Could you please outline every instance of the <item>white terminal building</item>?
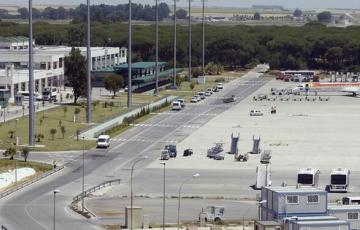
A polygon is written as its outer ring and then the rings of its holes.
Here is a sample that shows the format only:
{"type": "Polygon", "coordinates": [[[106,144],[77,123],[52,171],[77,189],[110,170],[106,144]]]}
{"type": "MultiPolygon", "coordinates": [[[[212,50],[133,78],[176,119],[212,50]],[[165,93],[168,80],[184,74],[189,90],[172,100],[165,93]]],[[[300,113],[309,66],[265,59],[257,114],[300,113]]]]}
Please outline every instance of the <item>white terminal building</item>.
{"type": "MultiPolygon", "coordinates": [[[[29,73],[28,69],[29,63],[29,58],[28,54],[29,50],[29,42],[27,37],[0,37],[0,89],[6,89],[10,90],[10,99],[14,99],[14,97],[18,91],[28,91],[29,81],[29,73]]],[[[72,47],[60,46],[44,46],[36,45],[34,41],[33,45],[34,49],[34,54],[33,58],[34,62],[33,66],[34,70],[35,90],[37,92],[41,92],[43,88],[52,86],[53,87],[63,87],[66,81],[66,77],[64,74],[64,58],[69,55],[72,47]]],[[[91,47],[92,70],[99,70],[113,67],[127,62],[127,48],[109,47],[91,47]]],[[[86,47],[75,47],[80,49],[82,55],[86,57],[86,47]]]]}

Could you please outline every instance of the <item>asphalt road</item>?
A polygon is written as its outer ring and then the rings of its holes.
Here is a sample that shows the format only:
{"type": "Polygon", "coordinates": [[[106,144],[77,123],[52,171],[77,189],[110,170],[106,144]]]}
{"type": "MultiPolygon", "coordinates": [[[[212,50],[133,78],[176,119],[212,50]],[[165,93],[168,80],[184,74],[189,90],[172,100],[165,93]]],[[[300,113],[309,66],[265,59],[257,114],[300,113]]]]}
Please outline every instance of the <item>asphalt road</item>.
{"type": "MultiPolygon", "coordinates": [[[[225,85],[225,89],[212,98],[208,98],[206,102],[195,106],[191,106],[180,112],[162,113],[147,121],[148,126],[136,126],[115,139],[110,149],[104,150],[93,149],[86,153],[85,162],[85,187],[88,188],[110,179],[121,178],[125,184],[129,178],[129,169],[133,160],[143,155],[148,155],[150,159],[157,159],[160,149],[167,143],[177,140],[181,140],[198,127],[204,124],[214,116],[226,110],[230,105],[223,105],[221,98],[225,96],[236,95],[239,101],[252,93],[267,82],[267,79],[257,78],[257,74],[251,72],[248,77],[240,80],[236,80],[225,85]]],[[[33,230],[52,229],[53,215],[53,192],[56,188],[61,191],[56,196],[56,229],[95,229],[93,224],[74,213],[68,208],[73,196],[81,192],[82,159],[78,159],[69,162],[64,170],[55,175],[38,182],[0,201],[0,223],[4,225],[9,229],[21,229],[33,230]]],[[[150,162],[143,162],[138,165],[137,175],[141,173],[143,167],[150,162]]]]}

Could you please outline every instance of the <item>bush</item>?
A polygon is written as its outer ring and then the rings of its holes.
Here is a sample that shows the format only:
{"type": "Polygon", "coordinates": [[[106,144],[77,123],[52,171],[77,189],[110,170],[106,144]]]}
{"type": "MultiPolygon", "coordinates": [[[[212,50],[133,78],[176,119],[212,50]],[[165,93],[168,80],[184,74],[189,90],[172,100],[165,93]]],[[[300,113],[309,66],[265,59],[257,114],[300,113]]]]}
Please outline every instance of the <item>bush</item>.
{"type": "Polygon", "coordinates": [[[28,157],[30,153],[30,149],[27,147],[23,147],[25,148],[22,148],[21,154],[24,159],[25,163],[26,162],[28,157]]]}
{"type": "Polygon", "coordinates": [[[14,147],[10,147],[6,149],[4,153],[3,152],[4,157],[9,157],[10,160],[13,160],[15,155],[16,155],[16,149],[14,147]]]}
{"type": "Polygon", "coordinates": [[[35,134],[36,143],[37,142],[41,142],[41,139],[45,138],[44,137],[44,135],[40,133],[39,134],[35,134]]]}

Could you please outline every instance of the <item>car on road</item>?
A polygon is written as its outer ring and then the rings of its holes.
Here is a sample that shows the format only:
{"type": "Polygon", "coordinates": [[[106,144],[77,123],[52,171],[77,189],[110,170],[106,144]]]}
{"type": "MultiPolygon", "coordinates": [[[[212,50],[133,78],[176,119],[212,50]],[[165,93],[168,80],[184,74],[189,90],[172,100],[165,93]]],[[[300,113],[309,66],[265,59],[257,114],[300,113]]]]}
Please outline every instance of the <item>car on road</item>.
{"type": "Polygon", "coordinates": [[[97,144],[97,148],[108,148],[110,145],[111,139],[109,135],[101,135],[98,137],[97,144]]]}
{"type": "Polygon", "coordinates": [[[170,155],[168,150],[162,150],[161,154],[161,158],[159,159],[164,160],[169,160],[170,159],[170,155]]]}
{"type": "Polygon", "coordinates": [[[169,153],[169,157],[174,158],[177,156],[177,152],[176,145],[166,145],[165,147],[165,151],[166,149],[169,153]]]}
{"type": "Polygon", "coordinates": [[[213,94],[213,89],[211,88],[207,88],[206,92],[210,92],[208,93],[213,94]]]}
{"type": "Polygon", "coordinates": [[[203,92],[198,92],[198,96],[199,95],[201,99],[205,99],[206,97],[205,98],[205,93],[203,92]]]}
{"type": "Polygon", "coordinates": [[[219,89],[219,90],[223,89],[223,84],[222,83],[218,83],[217,85],[217,89],[219,89]]]}
{"type": "Polygon", "coordinates": [[[178,101],[173,101],[172,104],[172,110],[177,110],[177,111],[182,109],[181,103],[178,101]]]}
{"type": "Polygon", "coordinates": [[[212,93],[208,91],[206,91],[205,93],[205,97],[206,96],[208,97],[212,95],[212,93]]]}
{"type": "Polygon", "coordinates": [[[196,95],[194,96],[196,97],[198,102],[202,100],[201,97],[202,96],[196,95]]]}
{"type": "Polygon", "coordinates": [[[263,116],[263,112],[260,110],[251,110],[250,112],[250,116],[263,116]]]}
{"type": "Polygon", "coordinates": [[[195,96],[191,98],[190,102],[193,103],[197,103],[198,101],[197,96],[196,98],[195,96]]]}
{"type": "Polygon", "coordinates": [[[176,100],[180,102],[182,108],[186,107],[185,106],[185,100],[181,98],[180,99],[176,100]]]}

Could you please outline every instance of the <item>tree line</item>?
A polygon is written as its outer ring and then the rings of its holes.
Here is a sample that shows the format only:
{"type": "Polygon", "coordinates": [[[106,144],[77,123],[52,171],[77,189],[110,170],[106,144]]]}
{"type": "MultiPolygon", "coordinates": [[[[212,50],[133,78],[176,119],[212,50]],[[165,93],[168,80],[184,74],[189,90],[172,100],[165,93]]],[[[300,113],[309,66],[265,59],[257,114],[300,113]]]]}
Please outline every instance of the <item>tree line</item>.
{"type": "MultiPolygon", "coordinates": [[[[36,9],[38,8],[33,8],[33,19],[40,20],[38,19],[47,20],[71,20],[76,23],[81,22],[85,22],[87,17],[87,7],[84,3],[74,8],[68,8],[60,7],[56,8],[52,7],[47,7],[42,10],[36,9]]],[[[99,5],[91,5],[90,9],[91,15],[91,21],[96,22],[106,23],[118,21],[128,21],[128,4],[111,5],[101,4],[99,5]]],[[[155,21],[155,6],[146,4],[136,4],[132,3],[132,17],[134,20],[155,21]]],[[[18,15],[9,14],[8,10],[4,9],[0,9],[0,19],[28,19],[28,8],[23,7],[18,9],[18,15]]],[[[170,13],[169,6],[165,3],[161,2],[158,6],[159,14],[159,21],[169,17],[170,13]]],[[[183,11],[179,11],[179,16],[183,17],[184,13],[183,11]]]]}
{"type": "MultiPolygon", "coordinates": [[[[280,69],[325,69],[341,71],[359,71],[360,59],[360,27],[352,26],[345,28],[327,27],[314,21],[302,27],[274,26],[247,26],[243,25],[233,26],[206,26],[206,51],[205,55],[207,63],[211,62],[218,63],[231,68],[245,67],[249,65],[266,62],[270,64],[271,68],[280,69]]],[[[61,45],[78,46],[86,44],[85,25],[81,23],[66,25],[53,25],[45,23],[34,23],[34,34],[37,44],[44,45],[61,45]]],[[[92,23],[92,31],[91,36],[92,46],[113,46],[118,47],[127,46],[127,23],[92,23]]],[[[155,25],[135,25],[133,31],[133,53],[134,61],[153,61],[155,57],[155,25]]],[[[173,54],[173,27],[168,25],[160,25],[160,60],[166,61],[172,66],[173,54]]],[[[178,67],[187,67],[187,39],[188,35],[186,26],[178,26],[178,38],[177,51],[178,67]]],[[[192,60],[194,66],[201,66],[201,25],[193,25],[192,48],[192,60]]],[[[27,36],[27,25],[2,22],[0,26],[0,36],[20,35],[27,36]]]]}

